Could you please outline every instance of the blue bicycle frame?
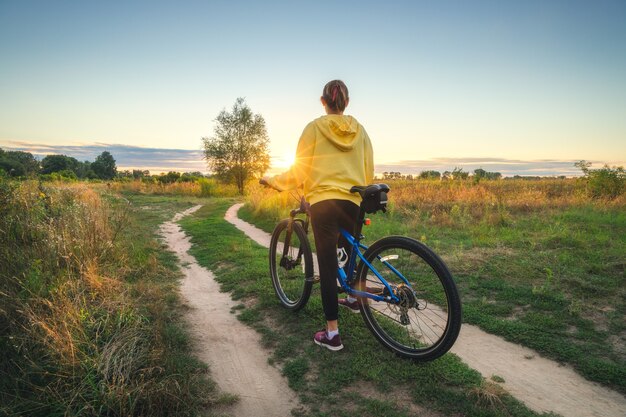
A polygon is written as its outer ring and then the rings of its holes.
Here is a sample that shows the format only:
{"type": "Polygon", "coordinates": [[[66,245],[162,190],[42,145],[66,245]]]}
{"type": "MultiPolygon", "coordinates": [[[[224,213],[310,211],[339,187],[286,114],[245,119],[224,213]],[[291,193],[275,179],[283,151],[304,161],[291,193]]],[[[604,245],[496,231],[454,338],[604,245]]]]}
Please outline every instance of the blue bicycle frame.
{"type": "MultiPolygon", "coordinates": [[[[349,275],[345,273],[345,268],[338,267],[338,278],[343,289],[349,294],[354,296],[371,298],[376,301],[380,301],[391,302],[389,301],[400,302],[399,298],[395,295],[390,285],[375,268],[375,267],[368,262],[362,253],[360,249],[368,250],[368,247],[362,244],[349,233],[343,229],[339,229],[342,235],[352,247],[351,255],[347,264],[349,275]],[[374,273],[374,274],[386,288],[389,295],[385,296],[378,295],[363,291],[356,290],[347,283],[353,281],[357,257],[363,262],[368,269],[374,273]]],[[[412,287],[407,279],[386,260],[383,260],[379,255],[378,259],[405,283],[407,286],[412,287]]]]}

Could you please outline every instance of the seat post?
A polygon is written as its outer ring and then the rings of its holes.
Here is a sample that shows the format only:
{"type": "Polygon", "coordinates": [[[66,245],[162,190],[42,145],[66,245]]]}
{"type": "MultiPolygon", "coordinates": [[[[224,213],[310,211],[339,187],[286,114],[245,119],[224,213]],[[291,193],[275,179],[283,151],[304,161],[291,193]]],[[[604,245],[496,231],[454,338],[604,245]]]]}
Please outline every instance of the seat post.
{"type": "Polygon", "coordinates": [[[358,242],[361,240],[362,233],[362,229],[364,224],[365,216],[365,211],[362,206],[362,203],[359,207],[359,213],[357,218],[357,222],[354,235],[355,240],[358,242]]]}

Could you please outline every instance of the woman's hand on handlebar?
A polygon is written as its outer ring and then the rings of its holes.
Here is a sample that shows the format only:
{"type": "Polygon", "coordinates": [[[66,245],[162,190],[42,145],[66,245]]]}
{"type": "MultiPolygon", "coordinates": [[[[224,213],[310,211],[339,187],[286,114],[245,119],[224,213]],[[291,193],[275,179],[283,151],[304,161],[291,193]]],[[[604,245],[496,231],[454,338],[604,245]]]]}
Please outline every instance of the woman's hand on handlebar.
{"type": "Polygon", "coordinates": [[[272,178],[268,176],[264,176],[259,180],[259,184],[263,185],[265,187],[270,188],[276,191],[280,192],[284,191],[279,188],[276,187],[270,183],[270,178],[272,178]]]}

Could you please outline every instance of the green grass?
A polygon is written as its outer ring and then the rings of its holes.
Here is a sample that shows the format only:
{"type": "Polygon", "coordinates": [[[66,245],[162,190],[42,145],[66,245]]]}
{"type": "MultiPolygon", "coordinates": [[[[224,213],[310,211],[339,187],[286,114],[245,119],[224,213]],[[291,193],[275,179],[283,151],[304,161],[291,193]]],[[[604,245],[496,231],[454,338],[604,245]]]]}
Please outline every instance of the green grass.
{"type": "MultiPolygon", "coordinates": [[[[388,234],[408,235],[423,241],[443,257],[453,273],[461,293],[464,310],[464,321],[477,325],[489,332],[532,348],[553,359],[570,364],[587,379],[601,383],[626,394],[626,213],[619,209],[590,204],[560,209],[548,209],[536,212],[510,214],[505,222],[471,221],[461,215],[451,224],[439,224],[427,213],[417,216],[400,215],[397,211],[372,217],[373,225],[364,230],[368,243],[388,234]]],[[[271,233],[273,219],[255,216],[249,205],[240,210],[240,217],[271,233]]]]}
{"type": "Polygon", "coordinates": [[[309,416],[376,416],[381,415],[398,416],[415,415],[416,410],[425,409],[447,415],[486,416],[531,416],[536,415],[510,396],[500,393],[501,402],[495,405],[482,403],[475,393],[484,391],[484,380],[479,374],[462,363],[456,356],[449,354],[434,362],[420,364],[399,358],[381,347],[364,325],[360,316],[341,313],[342,337],[345,347],[341,352],[332,352],[320,348],[312,342],[313,333],[323,327],[324,321],[319,293],[316,287],[308,305],[298,313],[290,313],[280,306],[270,283],[267,261],[267,250],[250,241],[246,236],[223,219],[224,212],[232,202],[228,200],[211,200],[202,209],[181,221],[183,228],[192,238],[192,253],[200,263],[214,272],[223,289],[230,292],[233,298],[243,302],[234,311],[242,321],[256,329],[261,334],[263,343],[271,351],[268,361],[282,370],[290,385],[299,395],[306,410],[296,410],[294,415],[309,416]]]}

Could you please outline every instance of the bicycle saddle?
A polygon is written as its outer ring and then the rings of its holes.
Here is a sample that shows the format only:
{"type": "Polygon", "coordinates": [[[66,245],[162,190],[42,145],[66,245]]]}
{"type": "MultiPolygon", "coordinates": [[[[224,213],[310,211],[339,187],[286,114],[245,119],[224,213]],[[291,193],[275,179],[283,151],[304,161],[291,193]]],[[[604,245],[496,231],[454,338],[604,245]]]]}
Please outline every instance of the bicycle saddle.
{"type": "Polygon", "coordinates": [[[351,194],[357,192],[361,195],[362,199],[366,199],[366,197],[371,197],[382,191],[383,192],[389,192],[390,188],[387,184],[381,184],[374,184],[366,186],[353,186],[350,190],[351,194]]]}
{"type": "Polygon", "coordinates": [[[386,213],[387,197],[387,193],[390,189],[387,184],[374,184],[366,186],[353,186],[350,190],[351,193],[357,192],[361,195],[362,199],[361,207],[365,213],[374,213],[380,210],[386,213]]]}

